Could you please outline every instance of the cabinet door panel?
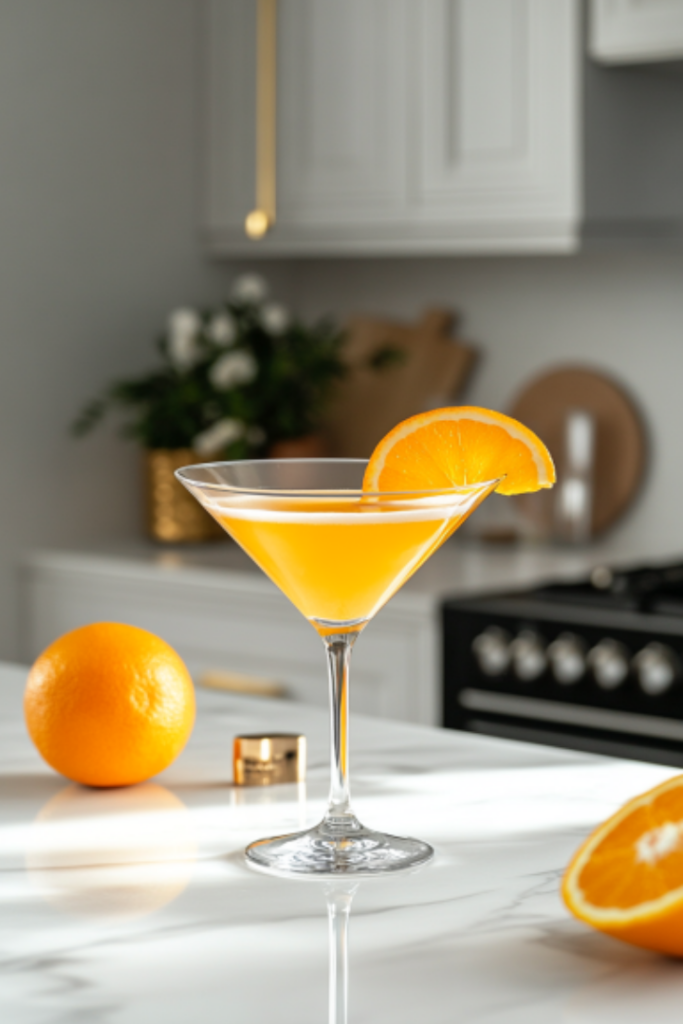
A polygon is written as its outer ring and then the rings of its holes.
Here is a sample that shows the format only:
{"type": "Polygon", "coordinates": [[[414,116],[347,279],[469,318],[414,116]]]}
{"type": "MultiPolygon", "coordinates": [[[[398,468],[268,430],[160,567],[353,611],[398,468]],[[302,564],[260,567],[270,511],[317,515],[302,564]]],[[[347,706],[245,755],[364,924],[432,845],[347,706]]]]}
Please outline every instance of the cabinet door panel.
{"type": "Polygon", "coordinates": [[[591,13],[590,50],[596,59],[609,63],[631,63],[677,59],[683,58],[683,0],[592,0],[591,13]]]}
{"type": "Polygon", "coordinates": [[[464,0],[459,4],[449,3],[446,7],[447,26],[446,47],[448,77],[446,89],[442,91],[443,115],[448,121],[441,127],[449,149],[447,159],[487,166],[493,160],[523,158],[528,145],[528,112],[529,72],[527,61],[528,10],[524,0],[509,2],[498,0],[464,0]]]}
{"type": "Polygon", "coordinates": [[[351,219],[387,218],[403,205],[405,192],[405,0],[281,0],[278,141],[279,173],[279,216],[282,226],[346,223],[351,219]]]}
{"type": "Polygon", "coordinates": [[[577,217],[578,198],[578,85],[577,48],[571,45],[578,29],[575,4],[570,0],[434,0],[421,6],[420,124],[422,142],[416,176],[417,201],[426,219],[443,218],[446,212],[452,221],[487,221],[518,218],[553,219],[577,217]]]}

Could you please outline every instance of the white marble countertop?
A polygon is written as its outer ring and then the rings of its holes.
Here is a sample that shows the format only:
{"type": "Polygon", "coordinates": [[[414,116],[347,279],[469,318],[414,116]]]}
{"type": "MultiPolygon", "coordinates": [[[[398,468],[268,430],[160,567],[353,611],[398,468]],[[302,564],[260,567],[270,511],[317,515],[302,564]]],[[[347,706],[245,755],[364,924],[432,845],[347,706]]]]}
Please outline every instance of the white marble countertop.
{"type": "MultiPolygon", "coordinates": [[[[327,719],[323,710],[200,691],[198,722],[189,746],[176,763],[154,782],[125,790],[91,791],[68,783],[44,766],[24,732],[21,707],[25,669],[0,669],[0,1020],[5,1024],[223,1024],[227,1022],[317,1024],[328,1021],[328,899],[325,882],[285,881],[252,872],[241,858],[247,841],[314,823],[322,814],[327,790],[327,719]],[[303,730],[309,738],[309,771],[306,785],[242,791],[231,786],[231,740],[237,732],[264,730],[303,730]]],[[[568,858],[587,831],[630,796],[674,774],[672,769],[357,717],[351,724],[351,776],[355,810],[366,824],[428,840],[436,848],[435,862],[411,875],[359,882],[352,901],[348,942],[349,1023],[482,1022],[489,1024],[630,1024],[679,1022],[683,1003],[683,964],[631,948],[593,932],[567,915],[558,895],[559,878],[568,858]]]]}

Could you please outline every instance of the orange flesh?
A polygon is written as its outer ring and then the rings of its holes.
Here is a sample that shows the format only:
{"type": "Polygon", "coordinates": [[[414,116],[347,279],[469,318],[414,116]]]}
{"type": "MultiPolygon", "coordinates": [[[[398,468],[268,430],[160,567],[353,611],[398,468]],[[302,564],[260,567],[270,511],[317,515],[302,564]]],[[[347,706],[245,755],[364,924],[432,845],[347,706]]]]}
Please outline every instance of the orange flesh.
{"type": "Polygon", "coordinates": [[[683,958],[683,775],[677,777],[630,801],[595,831],[576,852],[564,876],[562,894],[567,907],[580,919],[619,940],[654,951],[683,958]]]}
{"type": "Polygon", "coordinates": [[[674,788],[663,793],[644,806],[638,807],[599,842],[577,880],[584,898],[595,907],[627,909],[649,901],[657,900],[683,885],[683,845],[665,852],[652,863],[639,859],[637,845],[643,836],[669,824],[680,825],[683,833],[683,788],[674,788]]]}

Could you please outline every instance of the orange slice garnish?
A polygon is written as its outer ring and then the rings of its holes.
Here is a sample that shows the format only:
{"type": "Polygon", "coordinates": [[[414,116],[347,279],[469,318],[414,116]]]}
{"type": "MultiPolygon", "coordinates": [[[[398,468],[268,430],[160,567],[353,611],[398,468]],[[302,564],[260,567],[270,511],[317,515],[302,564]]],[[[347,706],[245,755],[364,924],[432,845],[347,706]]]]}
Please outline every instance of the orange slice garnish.
{"type": "Polygon", "coordinates": [[[439,409],[417,415],[402,422],[386,435],[374,450],[365,472],[363,490],[377,492],[419,490],[437,490],[501,479],[496,491],[501,494],[514,495],[551,487],[556,479],[553,461],[546,447],[533,432],[514,419],[497,412],[481,408],[464,406],[439,409]]]}
{"type": "Polygon", "coordinates": [[[629,802],[595,831],[578,850],[567,869],[562,886],[562,895],[569,910],[579,918],[598,929],[626,942],[671,955],[683,956],[683,776],[678,776],[629,802]]]}

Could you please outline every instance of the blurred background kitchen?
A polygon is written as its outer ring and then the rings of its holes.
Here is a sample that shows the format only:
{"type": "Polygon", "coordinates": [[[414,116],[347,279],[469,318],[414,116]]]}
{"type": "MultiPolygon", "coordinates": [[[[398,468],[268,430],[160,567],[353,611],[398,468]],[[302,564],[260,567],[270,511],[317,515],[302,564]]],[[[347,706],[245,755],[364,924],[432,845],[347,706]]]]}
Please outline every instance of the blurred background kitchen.
{"type": "MultiPolygon", "coordinates": [[[[355,709],[432,723],[443,721],[442,601],[603,572],[601,590],[610,593],[617,567],[679,560],[683,549],[681,456],[683,339],[683,0],[281,0],[277,6],[276,165],[269,162],[267,106],[259,129],[274,55],[258,45],[256,0],[0,0],[0,181],[2,530],[0,534],[0,656],[27,662],[60,632],[93,619],[114,618],[152,628],[177,647],[199,679],[325,702],[317,649],[305,623],[228,542],[186,547],[146,538],[141,448],[119,437],[117,413],[82,440],[70,430],[78,413],[113,381],[145,376],[160,359],[153,346],[174,309],[219,309],[243,274],[259,274],[288,314],[310,324],[325,315],[390,352],[406,346],[407,357],[377,374],[389,409],[392,373],[410,377],[410,352],[434,342],[423,318],[432,314],[473,359],[450,381],[451,395],[416,391],[414,412],[438,398],[520,413],[548,439],[567,478],[579,479],[564,508],[496,504],[395,599],[357,650],[355,709]],[[274,222],[263,238],[247,238],[245,219],[252,209],[274,201],[274,222]]],[[[578,636],[583,688],[593,679],[587,654],[603,638],[560,626],[549,633],[533,621],[536,637],[578,636]]],[[[632,657],[662,637],[652,629],[637,642],[620,637],[633,699],[646,693],[632,657]]],[[[512,673],[520,615],[505,628],[500,677],[512,673]]],[[[619,712],[679,718],[678,704],[657,710],[627,702],[619,712]]],[[[676,640],[665,645],[674,695],[680,676],[676,640]]],[[[551,680],[553,660],[544,646],[539,680],[551,680]]],[[[612,709],[621,683],[598,694],[612,709]]],[[[569,703],[592,705],[589,689],[569,703]]],[[[264,25],[276,5],[261,2],[264,25]]]]}

